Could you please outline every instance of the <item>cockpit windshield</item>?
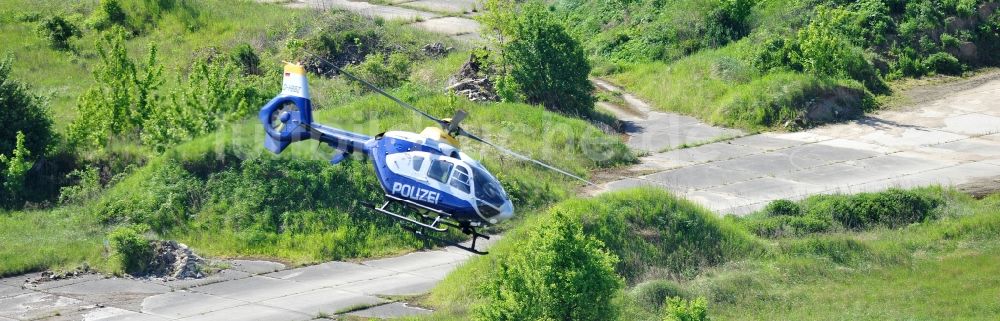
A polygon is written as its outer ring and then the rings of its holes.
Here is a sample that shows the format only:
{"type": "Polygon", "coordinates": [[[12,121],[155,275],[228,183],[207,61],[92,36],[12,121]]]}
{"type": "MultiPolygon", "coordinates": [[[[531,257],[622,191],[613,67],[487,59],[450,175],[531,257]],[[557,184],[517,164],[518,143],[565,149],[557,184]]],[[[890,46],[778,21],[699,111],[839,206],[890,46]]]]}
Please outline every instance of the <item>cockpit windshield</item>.
{"type": "Polygon", "coordinates": [[[470,166],[473,171],[473,177],[475,193],[476,197],[498,208],[504,204],[506,196],[498,181],[485,171],[477,166],[470,166]]]}

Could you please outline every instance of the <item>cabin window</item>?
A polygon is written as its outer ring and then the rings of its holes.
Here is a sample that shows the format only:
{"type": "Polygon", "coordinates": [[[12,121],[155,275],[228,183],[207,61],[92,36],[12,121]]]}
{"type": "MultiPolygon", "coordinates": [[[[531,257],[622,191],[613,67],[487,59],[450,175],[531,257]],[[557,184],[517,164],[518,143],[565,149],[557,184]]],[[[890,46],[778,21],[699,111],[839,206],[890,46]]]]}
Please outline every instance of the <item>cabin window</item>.
{"type": "Polygon", "coordinates": [[[428,177],[442,183],[448,182],[448,179],[452,169],[454,166],[452,163],[440,160],[433,160],[431,163],[430,168],[428,172],[428,177]]]}
{"type": "Polygon", "coordinates": [[[412,160],[412,167],[414,172],[419,172],[422,167],[423,164],[425,159],[423,156],[414,156],[412,160]]]}
{"type": "Polygon", "coordinates": [[[451,178],[450,185],[466,193],[469,193],[471,189],[470,186],[470,178],[469,173],[467,169],[461,166],[457,166],[453,172],[451,178]]]}

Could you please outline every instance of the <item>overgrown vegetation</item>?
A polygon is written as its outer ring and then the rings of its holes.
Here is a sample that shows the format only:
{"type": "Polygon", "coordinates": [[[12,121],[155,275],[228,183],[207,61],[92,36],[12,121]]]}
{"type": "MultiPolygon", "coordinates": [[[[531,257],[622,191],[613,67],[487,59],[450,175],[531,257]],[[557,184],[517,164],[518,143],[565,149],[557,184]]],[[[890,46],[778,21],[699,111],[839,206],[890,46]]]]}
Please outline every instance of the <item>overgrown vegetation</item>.
{"type": "MultiPolygon", "coordinates": [[[[434,125],[322,68],[320,56],[387,87],[394,94],[437,115],[449,115],[462,108],[473,115],[464,123],[472,131],[583,176],[592,168],[622,165],[635,160],[624,144],[591,125],[522,103],[477,104],[439,92],[439,84],[458,69],[465,52],[439,58],[426,55],[419,49],[428,42],[451,41],[392,22],[369,19],[346,12],[290,11],[281,6],[239,1],[108,1],[82,3],[17,1],[0,3],[0,42],[16,44],[10,48],[17,65],[4,61],[2,90],[17,105],[3,110],[2,148],[18,178],[10,182],[26,181],[22,198],[4,205],[16,212],[0,214],[0,229],[5,246],[0,248],[0,275],[85,264],[104,272],[129,272],[134,264],[123,260],[133,255],[101,256],[102,240],[109,234],[124,242],[136,239],[124,233],[132,226],[149,226],[148,237],[179,240],[204,255],[220,257],[272,257],[295,263],[389,255],[420,248],[426,244],[382,216],[367,215],[363,203],[378,200],[378,185],[367,161],[355,158],[331,167],[326,156],[332,151],[309,144],[295,145],[279,157],[264,152],[260,125],[249,117],[280,90],[280,60],[303,61],[310,71],[315,118],[320,122],[371,135],[392,129],[415,131],[434,125]],[[55,49],[45,33],[38,33],[40,20],[57,15],[78,29],[80,35],[69,38],[67,50],[55,49]],[[30,237],[13,228],[25,229],[28,215],[58,222],[37,228],[47,233],[30,237]],[[20,13],[26,7],[46,13],[20,13]],[[83,235],[69,230],[76,223],[83,235]],[[45,115],[50,106],[54,121],[45,115]]],[[[559,175],[504,157],[482,146],[470,145],[463,150],[480,159],[501,179],[520,213],[528,213],[574,194],[574,186],[559,175]]],[[[123,242],[119,253],[131,251],[123,242]]],[[[457,232],[450,239],[465,237],[457,232]]]]}
{"type": "Polygon", "coordinates": [[[593,87],[587,78],[592,68],[578,41],[567,32],[564,25],[540,1],[528,1],[522,4],[509,1],[485,1],[486,12],[480,19],[483,23],[493,47],[499,53],[493,61],[497,76],[497,92],[506,101],[524,101],[535,104],[541,104],[550,109],[570,114],[587,116],[593,113],[594,100],[591,94],[593,87]]]}
{"type": "MultiPolygon", "coordinates": [[[[583,225],[583,234],[601,241],[611,253],[622,258],[613,273],[625,279],[632,289],[617,293],[604,293],[602,299],[610,299],[620,313],[604,315],[605,320],[676,320],[793,318],[798,319],[829,319],[847,315],[857,319],[971,317],[979,318],[997,315],[997,311],[986,311],[972,307],[990,302],[999,278],[980,264],[996,258],[997,233],[1000,223],[1000,194],[979,201],[952,190],[937,187],[847,195],[816,196],[800,202],[778,201],[750,217],[718,219],[705,210],[660,191],[638,190],[616,192],[591,199],[566,201],[508,233],[491,250],[491,257],[475,258],[444,280],[424,302],[438,309],[434,315],[416,319],[455,320],[469,318],[468,306],[512,304],[480,292],[476,284],[517,280],[524,275],[509,275],[505,262],[524,260],[524,247],[547,242],[537,237],[552,224],[583,225]],[[809,215],[829,216],[828,228],[759,237],[749,234],[758,223],[777,217],[805,217],[809,215]],[[697,264],[673,265],[654,254],[686,258],[697,264]],[[966,285],[963,295],[945,284],[959,284],[965,280],[982,280],[976,285],[966,285]],[[911,302],[950,306],[943,310],[932,308],[908,309],[911,302]],[[645,272],[636,274],[621,265],[630,259],[645,272]],[[858,303],[860,293],[887,297],[858,303]],[[901,298],[916,288],[923,288],[921,298],[901,298]],[[713,256],[714,249],[732,250],[713,256]],[[944,274],[959,280],[944,281],[944,274]],[[861,225],[842,225],[841,221],[857,223],[861,225]],[[634,240],[628,244],[615,240],[634,240]],[[967,267],[962,261],[975,262],[967,267]]],[[[517,303],[534,302],[528,294],[517,303]]]]}
{"type": "Polygon", "coordinates": [[[597,74],[605,74],[654,103],[658,108],[695,115],[718,124],[753,129],[780,127],[794,129],[854,117],[875,107],[874,96],[890,94],[887,81],[907,77],[918,77],[935,74],[960,74],[973,68],[996,65],[999,14],[995,3],[983,0],[957,1],[933,0],[909,1],[879,0],[845,1],[812,0],[780,1],[763,0],[645,1],[566,1],[557,3],[556,10],[579,39],[585,39],[585,48],[598,62],[597,74]],[[780,90],[791,81],[795,90],[780,90]]]}
{"type": "Polygon", "coordinates": [[[112,252],[111,260],[116,267],[117,271],[132,274],[140,273],[146,270],[147,266],[153,257],[153,248],[150,242],[144,235],[147,231],[148,227],[144,225],[128,225],[117,227],[108,234],[108,238],[112,252]]]}
{"type": "Polygon", "coordinates": [[[584,236],[580,223],[569,220],[560,213],[556,213],[553,220],[540,227],[516,246],[520,250],[499,263],[496,276],[489,279],[481,290],[488,300],[475,307],[476,320],[606,320],[607,316],[617,314],[616,308],[611,301],[622,285],[622,280],[613,272],[617,257],[605,251],[603,243],[592,236],[584,236]]]}

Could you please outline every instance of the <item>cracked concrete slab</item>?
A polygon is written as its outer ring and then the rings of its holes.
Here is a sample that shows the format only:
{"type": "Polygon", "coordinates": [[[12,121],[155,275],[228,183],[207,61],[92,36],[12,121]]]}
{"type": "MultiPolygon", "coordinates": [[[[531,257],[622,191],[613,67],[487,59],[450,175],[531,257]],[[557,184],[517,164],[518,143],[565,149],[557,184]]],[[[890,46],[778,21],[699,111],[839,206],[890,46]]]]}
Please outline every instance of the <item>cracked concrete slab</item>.
{"type": "Polygon", "coordinates": [[[354,263],[342,262],[329,262],[323,264],[287,270],[273,273],[265,275],[272,278],[299,282],[313,284],[324,287],[329,286],[335,286],[344,284],[376,279],[398,273],[393,271],[386,270],[354,263]]]}
{"type": "Polygon", "coordinates": [[[282,320],[288,321],[311,320],[316,316],[293,311],[257,304],[248,304],[185,318],[177,320],[192,321],[223,321],[234,320],[257,321],[282,320]]]}
{"type": "Polygon", "coordinates": [[[362,262],[363,265],[399,272],[404,272],[417,270],[430,267],[452,264],[457,262],[461,262],[467,259],[467,256],[440,251],[422,251],[420,252],[415,252],[400,256],[362,262]]]}
{"type": "Polygon", "coordinates": [[[761,176],[760,174],[742,171],[732,170],[723,168],[709,164],[702,164],[654,174],[648,175],[642,178],[656,182],[661,185],[680,190],[688,189],[695,190],[724,185],[750,180],[761,176]]]}
{"type": "Polygon", "coordinates": [[[827,190],[823,186],[814,184],[804,183],[793,181],[787,179],[765,177],[709,189],[708,191],[712,191],[725,193],[739,197],[753,203],[765,202],[777,199],[795,199],[803,195],[815,194],[827,190]]]}
{"type": "Polygon", "coordinates": [[[408,306],[407,304],[399,302],[391,303],[348,313],[348,315],[365,318],[392,319],[407,316],[430,314],[433,311],[416,307],[408,306]]]}
{"type": "Polygon", "coordinates": [[[321,313],[330,315],[343,312],[355,307],[376,305],[389,302],[385,300],[377,297],[328,288],[325,288],[309,292],[283,297],[262,301],[259,304],[290,310],[310,315],[318,315],[321,313]]]}
{"type": "Polygon", "coordinates": [[[253,260],[229,260],[230,269],[247,273],[253,275],[262,274],[280,271],[286,268],[284,264],[276,262],[253,260]]]}
{"type": "Polygon", "coordinates": [[[83,314],[82,319],[85,321],[161,321],[172,320],[172,319],[159,316],[151,315],[113,307],[103,307],[90,310],[83,314]]]}
{"type": "Polygon", "coordinates": [[[5,285],[0,285],[0,299],[16,296],[27,293],[31,292],[30,290],[24,289],[20,287],[17,287],[5,285]]]}
{"type": "Polygon", "coordinates": [[[152,296],[145,298],[140,307],[142,313],[174,319],[188,317],[225,309],[246,304],[244,302],[201,293],[185,291],[176,291],[152,296]]]}
{"type": "Polygon", "coordinates": [[[449,13],[456,14],[464,14],[479,11],[483,8],[480,0],[418,0],[416,1],[399,1],[392,3],[394,4],[425,11],[449,13]]]}
{"type": "Polygon", "coordinates": [[[283,280],[260,276],[254,276],[252,277],[191,288],[190,291],[208,294],[241,301],[250,302],[256,302],[279,297],[311,291],[323,287],[318,285],[283,280]]]}
{"type": "Polygon", "coordinates": [[[27,320],[32,320],[45,318],[62,315],[76,315],[79,311],[87,309],[88,303],[76,299],[40,292],[33,292],[2,299],[0,299],[0,316],[16,319],[27,320]]]}
{"type": "Polygon", "coordinates": [[[410,274],[403,273],[357,283],[347,284],[339,288],[348,291],[362,293],[369,295],[389,295],[393,296],[400,295],[416,295],[428,292],[436,285],[438,281],[434,279],[422,277],[410,274]]]}

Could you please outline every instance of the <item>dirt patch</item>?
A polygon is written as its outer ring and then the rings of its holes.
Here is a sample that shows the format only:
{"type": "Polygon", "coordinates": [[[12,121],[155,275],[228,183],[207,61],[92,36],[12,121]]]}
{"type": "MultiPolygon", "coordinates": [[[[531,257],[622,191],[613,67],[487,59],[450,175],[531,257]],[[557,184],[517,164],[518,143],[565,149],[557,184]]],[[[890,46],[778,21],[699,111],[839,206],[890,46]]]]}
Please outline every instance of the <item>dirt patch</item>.
{"type": "Polygon", "coordinates": [[[989,178],[982,178],[956,187],[958,190],[969,194],[977,199],[981,199],[993,194],[1000,192],[1000,176],[989,178]]]}
{"type": "Polygon", "coordinates": [[[1000,70],[996,69],[988,69],[976,74],[968,77],[944,76],[927,77],[922,79],[911,80],[901,84],[897,90],[901,90],[900,101],[892,105],[909,106],[908,108],[917,108],[928,103],[939,100],[945,97],[951,96],[958,92],[964,91],[975,88],[992,81],[1000,80],[1000,70]]]}

